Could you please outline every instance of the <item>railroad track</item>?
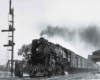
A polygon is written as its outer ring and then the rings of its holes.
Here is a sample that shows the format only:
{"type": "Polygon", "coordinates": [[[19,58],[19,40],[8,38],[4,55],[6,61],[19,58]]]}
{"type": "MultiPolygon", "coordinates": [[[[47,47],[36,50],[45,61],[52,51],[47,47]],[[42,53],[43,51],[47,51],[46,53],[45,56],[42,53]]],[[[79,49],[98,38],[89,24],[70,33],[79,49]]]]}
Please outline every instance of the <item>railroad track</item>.
{"type": "MultiPolygon", "coordinates": [[[[89,73],[87,74],[74,74],[65,76],[61,76],[49,78],[45,79],[46,80],[66,80],[64,79],[68,80],[71,80],[83,77],[84,76],[89,75],[89,73]]],[[[40,80],[45,80],[43,79],[42,79],[40,80]]]]}
{"type": "Polygon", "coordinates": [[[73,74],[62,76],[54,76],[49,78],[45,77],[46,78],[42,77],[30,78],[29,76],[25,76],[22,78],[16,77],[4,78],[0,78],[0,80],[71,80],[83,77],[84,76],[86,76],[90,74],[90,73],[85,74],[87,73],[82,74],[84,73],[80,73],[78,74],[73,74]]]}
{"type": "Polygon", "coordinates": [[[89,75],[91,73],[85,74],[87,73],[80,73],[76,74],[72,74],[63,76],[53,76],[49,78],[44,77],[46,78],[42,77],[38,78],[28,78],[26,79],[25,77],[25,80],[66,80],[64,79],[68,80],[72,80],[77,78],[81,78],[81,77],[89,75]]]}

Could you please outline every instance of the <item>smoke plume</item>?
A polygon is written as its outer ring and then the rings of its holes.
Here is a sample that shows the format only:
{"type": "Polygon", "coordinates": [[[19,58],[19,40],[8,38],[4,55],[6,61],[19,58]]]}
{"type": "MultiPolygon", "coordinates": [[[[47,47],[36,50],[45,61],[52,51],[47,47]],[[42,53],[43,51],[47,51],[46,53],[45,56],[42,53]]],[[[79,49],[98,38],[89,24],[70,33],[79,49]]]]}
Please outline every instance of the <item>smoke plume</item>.
{"type": "Polygon", "coordinates": [[[96,47],[100,47],[100,31],[99,33],[100,28],[96,26],[89,26],[89,27],[82,29],[79,31],[79,36],[81,40],[82,41],[83,41],[87,44],[91,44],[89,45],[96,47]]]}
{"type": "Polygon", "coordinates": [[[52,37],[56,36],[60,37],[65,40],[70,41],[72,41],[76,42],[74,41],[78,39],[75,38],[78,38],[80,42],[83,42],[87,45],[93,47],[100,47],[100,31],[99,33],[100,28],[96,26],[92,26],[94,25],[84,28],[70,29],[66,27],[61,27],[55,26],[57,27],[47,26],[47,28],[41,31],[40,36],[47,35],[45,36],[52,37]]]}
{"type": "Polygon", "coordinates": [[[49,37],[58,36],[64,38],[62,39],[67,39],[68,41],[72,40],[73,37],[74,39],[76,32],[65,27],[62,28],[58,27],[46,26],[48,27],[44,30],[42,30],[42,33],[41,31],[40,36],[47,35],[49,37]],[[70,35],[70,36],[69,37],[69,35],[70,35]]]}

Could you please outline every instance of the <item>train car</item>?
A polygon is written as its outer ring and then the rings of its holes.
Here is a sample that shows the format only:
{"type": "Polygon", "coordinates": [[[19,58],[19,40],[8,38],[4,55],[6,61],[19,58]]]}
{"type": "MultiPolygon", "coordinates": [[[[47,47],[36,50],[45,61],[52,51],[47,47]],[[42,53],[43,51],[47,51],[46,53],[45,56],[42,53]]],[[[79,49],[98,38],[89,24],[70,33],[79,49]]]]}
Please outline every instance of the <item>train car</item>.
{"type": "Polygon", "coordinates": [[[75,72],[86,72],[87,70],[87,59],[84,58],[78,55],[73,52],[71,52],[71,65],[69,69],[72,73],[75,72]]]}
{"type": "Polygon", "coordinates": [[[66,71],[69,73],[81,72],[88,71],[98,70],[98,65],[89,60],[82,57],[76,54],[72,51],[63,47],[58,44],[56,44],[52,43],[47,40],[43,38],[39,38],[41,39],[34,39],[32,42],[32,46],[31,53],[33,54],[28,54],[28,69],[30,77],[37,76],[45,76],[60,75],[64,74],[65,70],[66,71]]]}

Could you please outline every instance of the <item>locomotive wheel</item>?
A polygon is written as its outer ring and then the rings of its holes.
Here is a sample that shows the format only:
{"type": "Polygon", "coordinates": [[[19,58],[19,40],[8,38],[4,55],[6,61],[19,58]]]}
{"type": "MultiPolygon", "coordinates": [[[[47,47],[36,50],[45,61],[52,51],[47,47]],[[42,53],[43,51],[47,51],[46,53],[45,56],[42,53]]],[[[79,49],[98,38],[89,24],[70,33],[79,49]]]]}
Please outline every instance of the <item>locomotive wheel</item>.
{"type": "Polygon", "coordinates": [[[32,79],[33,75],[32,70],[30,70],[29,73],[29,74],[32,79]]]}
{"type": "Polygon", "coordinates": [[[52,76],[52,71],[48,71],[50,70],[46,71],[48,72],[47,76],[50,77],[52,76]]]}
{"type": "Polygon", "coordinates": [[[36,75],[37,71],[32,71],[31,69],[30,73],[29,73],[31,78],[36,77],[36,75]]]}
{"type": "Polygon", "coordinates": [[[19,73],[19,77],[23,77],[23,72],[21,70],[19,73]]]}
{"type": "Polygon", "coordinates": [[[44,74],[44,77],[48,76],[46,75],[48,74],[44,74]]]}
{"type": "Polygon", "coordinates": [[[63,70],[62,69],[61,75],[65,75],[65,71],[63,70]]]}
{"type": "Polygon", "coordinates": [[[60,75],[61,75],[62,71],[61,67],[60,67],[58,68],[57,69],[57,74],[60,75]]]}
{"type": "Polygon", "coordinates": [[[59,68],[58,73],[58,75],[61,75],[61,70],[59,68]]]}
{"type": "Polygon", "coordinates": [[[55,76],[55,72],[56,71],[52,70],[52,76],[55,76]]]}

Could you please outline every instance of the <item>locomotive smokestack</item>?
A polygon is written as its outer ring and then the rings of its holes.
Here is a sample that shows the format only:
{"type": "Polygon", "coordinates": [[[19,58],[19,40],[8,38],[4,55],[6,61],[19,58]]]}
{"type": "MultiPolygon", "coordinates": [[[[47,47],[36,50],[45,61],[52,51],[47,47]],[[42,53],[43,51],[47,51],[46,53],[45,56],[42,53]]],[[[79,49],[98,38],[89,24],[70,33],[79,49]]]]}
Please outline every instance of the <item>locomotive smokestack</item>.
{"type": "Polygon", "coordinates": [[[10,0],[9,5],[9,14],[11,14],[11,0],[10,0]]]}

